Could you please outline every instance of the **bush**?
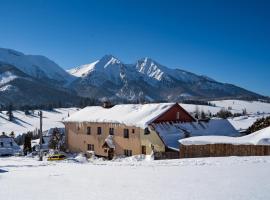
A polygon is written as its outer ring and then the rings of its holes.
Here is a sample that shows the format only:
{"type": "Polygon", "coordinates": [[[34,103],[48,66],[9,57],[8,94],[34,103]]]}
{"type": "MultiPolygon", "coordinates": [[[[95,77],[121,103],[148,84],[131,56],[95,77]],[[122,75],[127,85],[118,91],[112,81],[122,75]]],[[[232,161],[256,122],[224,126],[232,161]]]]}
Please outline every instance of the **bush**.
{"type": "Polygon", "coordinates": [[[229,111],[225,109],[221,109],[216,115],[216,116],[221,118],[226,119],[233,116],[233,114],[229,111]]]}
{"type": "Polygon", "coordinates": [[[257,131],[270,126],[270,117],[266,117],[266,118],[257,119],[256,122],[254,122],[252,126],[251,126],[247,129],[247,133],[249,134],[257,131]]]}

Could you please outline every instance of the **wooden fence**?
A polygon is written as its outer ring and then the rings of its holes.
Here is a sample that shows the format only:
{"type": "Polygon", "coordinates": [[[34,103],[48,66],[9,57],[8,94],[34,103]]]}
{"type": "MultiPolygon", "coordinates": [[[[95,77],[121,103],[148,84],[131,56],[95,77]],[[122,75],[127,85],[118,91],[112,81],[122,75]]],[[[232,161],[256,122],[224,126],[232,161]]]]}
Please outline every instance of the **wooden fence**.
{"type": "Polygon", "coordinates": [[[179,156],[181,158],[185,158],[206,157],[213,157],[232,156],[259,156],[270,155],[270,146],[262,145],[243,145],[223,144],[208,144],[206,145],[180,145],[180,149],[179,156]]]}
{"type": "Polygon", "coordinates": [[[157,160],[172,159],[179,159],[179,153],[178,151],[174,152],[173,151],[171,152],[155,152],[154,155],[154,159],[157,160]]]}

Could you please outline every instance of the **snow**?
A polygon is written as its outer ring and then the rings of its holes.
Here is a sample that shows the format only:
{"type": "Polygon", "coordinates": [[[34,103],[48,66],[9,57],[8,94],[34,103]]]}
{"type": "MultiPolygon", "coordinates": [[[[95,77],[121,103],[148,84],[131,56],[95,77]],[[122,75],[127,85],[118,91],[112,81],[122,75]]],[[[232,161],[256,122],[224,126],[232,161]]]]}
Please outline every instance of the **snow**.
{"type": "Polygon", "coordinates": [[[149,58],[145,58],[139,61],[138,62],[136,67],[139,73],[145,74],[149,77],[150,77],[159,81],[162,80],[164,73],[162,70],[164,68],[159,66],[159,65],[149,58]]]}
{"type": "Polygon", "coordinates": [[[93,106],[87,107],[75,113],[65,120],[65,122],[88,122],[111,123],[117,123],[122,124],[144,128],[155,119],[176,104],[173,103],[154,103],[152,104],[132,104],[116,105],[111,108],[104,108],[100,106],[93,106]]]}
{"type": "MultiPolygon", "coordinates": [[[[12,122],[8,121],[8,116],[7,116],[5,111],[3,111],[0,115],[0,133],[4,132],[8,134],[13,130],[16,136],[20,134],[25,133],[29,131],[33,131],[38,128],[39,128],[39,118],[38,114],[39,110],[35,110],[33,115],[27,115],[22,111],[13,111],[14,119],[12,122]]],[[[43,129],[44,131],[54,127],[63,128],[64,124],[61,122],[63,119],[68,117],[68,113],[71,114],[79,110],[76,108],[57,108],[59,109],[54,109],[54,111],[43,111],[43,129]]]]}
{"type": "Polygon", "coordinates": [[[199,136],[212,135],[234,136],[239,136],[239,132],[237,132],[231,124],[226,120],[218,119],[213,119],[215,120],[211,120],[208,122],[203,122],[181,123],[168,123],[154,124],[155,129],[159,134],[166,145],[167,146],[173,149],[178,150],[179,150],[179,145],[178,140],[187,137],[199,136]]]}
{"type": "Polygon", "coordinates": [[[238,130],[241,131],[245,130],[251,126],[255,121],[256,123],[256,120],[270,116],[270,114],[253,114],[249,115],[243,116],[231,118],[228,119],[231,124],[238,130]]]}
{"type": "Polygon", "coordinates": [[[99,61],[99,60],[96,61],[92,63],[88,64],[87,64],[80,66],[78,66],[78,67],[67,70],[67,72],[74,76],[78,77],[82,77],[85,76],[93,70],[95,66],[99,61]]]}
{"type": "Polygon", "coordinates": [[[60,200],[87,199],[105,199],[109,200],[116,199],[122,200],[127,199],[131,200],[150,199],[160,200],[164,199],[173,200],[199,200],[226,200],[230,199],[239,200],[247,200],[270,199],[270,195],[269,191],[270,185],[269,179],[270,157],[237,157],[215,158],[201,158],[155,161],[151,161],[131,159],[120,159],[113,161],[94,160],[89,162],[84,162],[62,161],[58,162],[38,161],[38,158],[24,157],[10,157],[6,158],[0,158],[0,177],[1,183],[0,196],[7,200],[50,199],[60,200]]]}
{"type": "Polygon", "coordinates": [[[28,75],[40,78],[43,77],[51,78],[56,80],[63,81],[72,80],[72,77],[64,70],[58,65],[54,62],[43,56],[35,55],[26,55],[20,52],[14,50],[8,49],[0,48],[0,62],[6,63],[12,65],[13,65],[28,75]]]}
{"type": "Polygon", "coordinates": [[[221,109],[222,108],[218,107],[203,105],[187,104],[180,103],[179,105],[181,106],[186,110],[191,113],[195,112],[196,108],[200,109],[198,110],[200,111],[204,111],[206,114],[210,112],[213,114],[215,114],[221,110],[221,109]]]}
{"type": "Polygon", "coordinates": [[[0,75],[0,86],[5,84],[17,78],[18,77],[10,72],[5,72],[1,74],[0,75]]]}
{"type": "Polygon", "coordinates": [[[196,145],[215,144],[226,144],[243,145],[241,144],[250,145],[270,145],[270,127],[263,129],[248,135],[240,137],[236,137],[218,136],[205,136],[193,137],[179,140],[180,143],[184,145],[196,145]]]}
{"type": "Polygon", "coordinates": [[[19,89],[15,86],[11,85],[7,84],[8,85],[4,85],[2,88],[0,85],[0,92],[12,91],[16,91],[19,89]]]}
{"type": "Polygon", "coordinates": [[[260,113],[270,113],[270,103],[266,103],[258,101],[252,101],[234,100],[223,100],[219,101],[211,101],[211,103],[215,104],[217,107],[229,109],[227,108],[230,107],[233,109],[231,111],[234,113],[239,112],[237,113],[242,113],[243,109],[246,109],[247,113],[253,114],[260,113]]]}
{"type": "Polygon", "coordinates": [[[198,105],[190,104],[180,104],[184,109],[191,113],[193,113],[197,107],[199,111],[204,111],[206,114],[210,112],[214,115],[222,109],[226,109],[231,108],[230,112],[235,113],[242,113],[245,108],[247,112],[247,115],[238,117],[230,118],[228,119],[231,124],[238,130],[240,131],[245,130],[249,127],[258,119],[265,117],[270,116],[270,104],[258,101],[252,101],[232,100],[222,100],[218,101],[210,101],[217,106],[198,105]]]}
{"type": "Polygon", "coordinates": [[[242,113],[245,108],[248,114],[258,114],[258,112],[261,114],[265,113],[270,113],[270,103],[266,103],[258,101],[253,101],[233,100],[221,100],[219,101],[211,101],[210,103],[214,104],[215,106],[202,105],[186,104],[180,104],[183,108],[189,112],[193,112],[196,110],[196,106],[200,111],[204,111],[205,113],[212,112],[210,113],[215,114],[218,112],[222,109],[227,109],[227,111],[229,107],[231,107],[230,112],[235,113],[242,113]]]}
{"type": "MultiPolygon", "coordinates": [[[[83,85],[91,85],[100,86],[107,81],[110,81],[114,83],[119,84],[121,80],[125,83],[125,69],[129,67],[128,66],[124,66],[121,62],[121,61],[111,55],[105,55],[100,59],[92,63],[84,65],[68,70],[70,74],[81,78],[80,80],[83,85]]],[[[127,70],[127,73],[133,73],[133,71],[135,70],[129,69],[131,70],[127,70]]],[[[135,77],[133,75],[130,77],[135,77]]]]}

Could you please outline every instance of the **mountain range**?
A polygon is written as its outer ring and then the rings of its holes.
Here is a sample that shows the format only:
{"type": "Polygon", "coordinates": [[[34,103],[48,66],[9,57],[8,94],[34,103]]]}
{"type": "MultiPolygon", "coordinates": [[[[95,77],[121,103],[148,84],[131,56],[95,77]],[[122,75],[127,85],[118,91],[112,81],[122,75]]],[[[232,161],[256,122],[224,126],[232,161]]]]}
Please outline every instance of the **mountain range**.
{"type": "Polygon", "coordinates": [[[180,101],[184,99],[199,100],[228,99],[228,98],[241,99],[262,99],[267,98],[261,95],[231,84],[222,83],[206,76],[199,75],[176,68],[171,68],[160,64],[152,59],[147,57],[139,60],[132,64],[125,64],[117,58],[111,55],[106,55],[97,61],[87,64],[75,67],[66,71],[54,62],[44,56],[30,55],[26,55],[20,52],[13,50],[0,48],[0,104],[5,105],[12,103],[19,105],[36,105],[60,102],[71,105],[77,104],[82,98],[107,99],[116,102],[168,101],[180,101]]]}

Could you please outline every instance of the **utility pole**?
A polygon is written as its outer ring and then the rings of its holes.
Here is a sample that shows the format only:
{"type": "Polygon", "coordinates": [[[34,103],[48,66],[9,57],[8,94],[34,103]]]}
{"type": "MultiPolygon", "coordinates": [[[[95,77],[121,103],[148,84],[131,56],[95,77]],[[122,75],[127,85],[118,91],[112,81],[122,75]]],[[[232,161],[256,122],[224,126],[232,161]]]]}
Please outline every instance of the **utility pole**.
{"type": "Polygon", "coordinates": [[[39,160],[42,161],[43,160],[43,156],[42,153],[43,155],[42,150],[42,111],[38,111],[40,112],[38,113],[40,118],[40,127],[39,132],[40,136],[39,134],[40,138],[40,145],[39,160]]]}

